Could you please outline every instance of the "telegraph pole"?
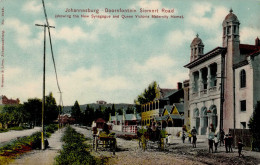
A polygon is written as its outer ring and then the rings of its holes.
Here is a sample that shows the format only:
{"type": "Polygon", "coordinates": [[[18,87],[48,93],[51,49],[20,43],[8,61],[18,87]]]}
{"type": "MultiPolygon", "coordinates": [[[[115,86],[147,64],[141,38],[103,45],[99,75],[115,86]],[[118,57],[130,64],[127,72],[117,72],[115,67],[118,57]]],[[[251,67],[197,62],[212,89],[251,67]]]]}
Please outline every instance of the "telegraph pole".
{"type": "Polygon", "coordinates": [[[46,24],[42,25],[38,24],[35,24],[35,26],[39,26],[44,27],[44,43],[43,58],[43,91],[42,106],[42,123],[41,138],[41,149],[43,150],[45,149],[44,138],[44,119],[45,103],[45,65],[46,67],[45,63],[46,59],[45,61],[46,57],[46,27],[52,28],[56,28],[53,26],[47,26],[46,24]]]}

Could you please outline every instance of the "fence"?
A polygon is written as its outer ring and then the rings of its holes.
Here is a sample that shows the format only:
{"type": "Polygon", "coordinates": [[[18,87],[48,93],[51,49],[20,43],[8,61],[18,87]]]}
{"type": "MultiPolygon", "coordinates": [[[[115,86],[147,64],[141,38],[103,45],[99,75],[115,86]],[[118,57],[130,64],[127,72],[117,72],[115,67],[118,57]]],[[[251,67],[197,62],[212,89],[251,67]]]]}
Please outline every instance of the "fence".
{"type": "Polygon", "coordinates": [[[123,132],[133,133],[137,133],[137,125],[130,125],[126,126],[123,126],[123,132]]]}
{"type": "Polygon", "coordinates": [[[233,146],[237,146],[238,140],[241,139],[243,144],[246,146],[244,147],[250,147],[251,149],[252,139],[252,135],[250,131],[248,130],[250,129],[229,129],[229,131],[234,139],[233,144],[233,146]]]}

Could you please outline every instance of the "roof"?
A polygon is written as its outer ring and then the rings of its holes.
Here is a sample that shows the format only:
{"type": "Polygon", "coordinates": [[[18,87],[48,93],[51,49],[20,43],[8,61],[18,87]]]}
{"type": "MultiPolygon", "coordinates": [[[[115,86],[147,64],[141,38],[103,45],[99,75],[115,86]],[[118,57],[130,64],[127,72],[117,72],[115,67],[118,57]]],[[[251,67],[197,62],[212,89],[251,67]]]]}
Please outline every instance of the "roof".
{"type": "Polygon", "coordinates": [[[216,47],[216,48],[210,51],[204,55],[199,57],[199,58],[185,65],[184,67],[188,68],[192,68],[212,58],[218,55],[226,52],[226,48],[220,47],[216,47]]]}
{"type": "Polygon", "coordinates": [[[224,25],[229,22],[239,22],[239,21],[236,15],[232,13],[234,12],[233,11],[231,8],[230,12],[225,18],[222,24],[223,25],[224,25]]]}
{"type": "Polygon", "coordinates": [[[253,45],[243,44],[239,44],[240,52],[241,54],[245,54],[249,55],[260,50],[260,46],[253,45]]]}
{"type": "Polygon", "coordinates": [[[200,36],[197,34],[195,38],[193,40],[190,46],[199,45],[204,45],[201,39],[197,36],[200,36]]]}
{"type": "Polygon", "coordinates": [[[161,88],[159,87],[160,94],[160,98],[164,98],[170,94],[171,94],[177,91],[177,89],[161,88]]]}
{"type": "Polygon", "coordinates": [[[182,114],[184,111],[184,104],[182,103],[177,103],[173,104],[175,105],[179,113],[181,112],[182,114]]]}
{"type": "Polygon", "coordinates": [[[136,116],[133,114],[125,114],[125,120],[132,121],[132,120],[136,120],[136,116]]]}
{"type": "Polygon", "coordinates": [[[96,121],[96,123],[105,123],[105,120],[102,118],[98,118],[96,121]]]}
{"type": "Polygon", "coordinates": [[[173,119],[182,119],[183,121],[184,117],[183,115],[178,115],[170,114],[170,117],[173,119]]]}

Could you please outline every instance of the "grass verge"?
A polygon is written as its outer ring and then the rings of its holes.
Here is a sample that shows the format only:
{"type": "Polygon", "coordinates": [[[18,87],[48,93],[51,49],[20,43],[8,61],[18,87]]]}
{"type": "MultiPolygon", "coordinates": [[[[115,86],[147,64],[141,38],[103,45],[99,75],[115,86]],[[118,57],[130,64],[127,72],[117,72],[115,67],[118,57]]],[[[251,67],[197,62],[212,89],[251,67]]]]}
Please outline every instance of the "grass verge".
{"type": "MultiPolygon", "coordinates": [[[[37,132],[29,136],[20,138],[13,141],[1,147],[0,148],[0,164],[6,164],[18,156],[24,153],[38,148],[39,149],[41,145],[41,132],[37,132]]],[[[53,133],[58,127],[54,124],[52,124],[46,127],[46,137],[50,137],[51,133],[53,133]]]]}
{"type": "Polygon", "coordinates": [[[104,160],[102,159],[98,159],[94,157],[90,154],[88,150],[90,146],[84,143],[85,139],[86,140],[83,135],[75,131],[76,130],[70,127],[67,127],[65,132],[62,138],[62,140],[64,143],[60,152],[60,155],[59,155],[55,158],[56,162],[57,165],[85,165],[104,164],[104,160]]]}

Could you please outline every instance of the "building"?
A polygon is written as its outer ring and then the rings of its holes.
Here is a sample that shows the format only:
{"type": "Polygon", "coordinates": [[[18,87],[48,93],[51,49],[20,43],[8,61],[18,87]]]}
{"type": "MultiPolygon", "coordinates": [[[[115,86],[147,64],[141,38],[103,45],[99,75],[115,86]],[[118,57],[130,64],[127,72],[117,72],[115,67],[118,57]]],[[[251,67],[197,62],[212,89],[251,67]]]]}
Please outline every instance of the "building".
{"type": "Polygon", "coordinates": [[[135,133],[137,133],[137,127],[140,123],[141,121],[141,117],[138,113],[137,115],[135,108],[133,114],[126,114],[124,110],[122,115],[118,115],[118,113],[117,112],[115,116],[112,116],[110,115],[108,124],[109,123],[113,124],[112,125],[112,130],[124,132],[135,133]]]}
{"type": "Polygon", "coordinates": [[[0,105],[10,105],[19,104],[20,102],[21,101],[17,98],[18,99],[11,99],[13,98],[9,99],[4,95],[1,95],[0,98],[0,105]]]}
{"type": "Polygon", "coordinates": [[[259,99],[260,101],[260,76],[260,43],[259,38],[255,38],[255,45],[241,44],[240,39],[239,27],[240,23],[237,17],[231,9],[229,14],[224,19],[222,25],[223,29],[222,38],[222,47],[218,47],[204,54],[204,44],[198,35],[194,38],[190,46],[191,50],[190,61],[191,62],[184,66],[189,69],[189,88],[187,100],[188,100],[188,109],[184,109],[190,113],[190,125],[196,127],[200,135],[206,135],[209,130],[209,125],[213,125],[216,130],[223,128],[226,133],[229,129],[244,128],[248,128],[247,124],[253,112],[254,106],[259,99]]]}
{"type": "Polygon", "coordinates": [[[141,124],[149,126],[153,121],[160,122],[165,121],[164,117],[162,117],[166,105],[170,106],[172,109],[174,103],[182,103],[183,105],[183,99],[184,95],[182,85],[182,83],[178,83],[177,86],[178,86],[177,89],[168,89],[157,87],[159,94],[158,98],[155,98],[155,100],[141,105],[141,114],[142,120],[141,124]]]}

